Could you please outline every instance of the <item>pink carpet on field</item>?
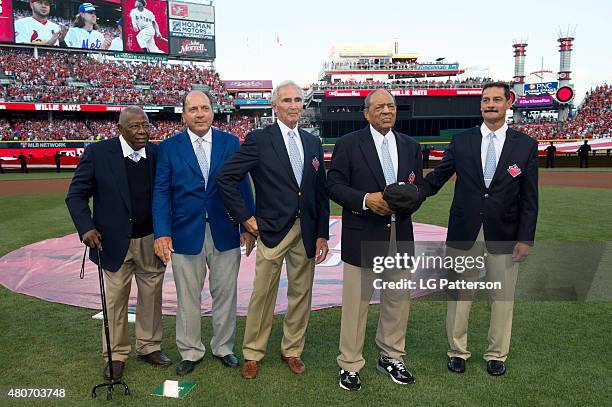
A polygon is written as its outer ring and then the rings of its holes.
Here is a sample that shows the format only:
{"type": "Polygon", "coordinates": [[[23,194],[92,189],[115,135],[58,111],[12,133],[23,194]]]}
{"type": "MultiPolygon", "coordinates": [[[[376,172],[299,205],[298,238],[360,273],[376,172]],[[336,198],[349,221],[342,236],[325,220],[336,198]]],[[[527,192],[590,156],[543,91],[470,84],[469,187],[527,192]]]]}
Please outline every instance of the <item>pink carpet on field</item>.
{"type": "MultiPolygon", "coordinates": [[[[84,280],[79,278],[83,249],[76,233],[62,237],[50,239],[31,244],[16,250],[0,258],[0,284],[15,292],[58,303],[93,309],[101,309],[97,268],[93,263],[87,260],[84,280]]],[[[340,306],[342,297],[342,262],[340,258],[341,217],[331,217],[330,228],[329,254],[325,262],[316,267],[313,291],[312,310],[340,306]]],[[[255,272],[255,251],[249,258],[243,255],[238,280],[238,300],[237,309],[238,315],[246,316],[255,272]]],[[[176,315],[176,294],[171,265],[169,265],[165,274],[163,290],[163,314],[168,315],[176,315]]],[[[443,241],[446,236],[446,228],[433,225],[414,223],[415,241],[426,242],[443,241]]],[[[283,267],[275,310],[275,313],[284,313],[287,308],[287,284],[286,273],[283,267]]],[[[211,299],[206,281],[202,296],[202,315],[210,315],[211,299]]],[[[133,280],[129,304],[135,307],[137,290],[133,280]]],[[[413,291],[411,297],[423,296],[425,292],[413,291]]]]}

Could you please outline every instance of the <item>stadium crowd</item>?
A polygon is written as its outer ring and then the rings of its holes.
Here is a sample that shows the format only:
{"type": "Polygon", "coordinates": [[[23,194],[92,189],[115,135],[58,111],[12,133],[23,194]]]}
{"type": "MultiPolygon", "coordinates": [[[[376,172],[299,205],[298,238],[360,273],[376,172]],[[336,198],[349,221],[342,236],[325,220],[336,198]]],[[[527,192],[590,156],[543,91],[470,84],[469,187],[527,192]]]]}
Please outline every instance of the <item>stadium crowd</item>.
{"type": "Polygon", "coordinates": [[[587,93],[583,102],[575,118],[566,123],[563,130],[567,138],[600,138],[612,136],[612,85],[605,84],[597,87],[587,93]]]}
{"type": "MultiPolygon", "coordinates": [[[[526,133],[539,140],[593,138],[612,137],[612,85],[601,85],[588,92],[576,115],[565,123],[561,123],[550,117],[528,117],[526,123],[512,124],[511,127],[526,133]]],[[[65,119],[50,121],[43,119],[0,119],[0,140],[85,140],[104,139],[118,136],[115,120],[95,120],[91,119],[84,122],[73,119],[65,119]]],[[[222,116],[217,116],[214,126],[220,129],[228,131],[243,139],[248,132],[263,125],[262,118],[257,116],[232,115],[229,122],[222,116]]],[[[181,130],[183,126],[180,120],[152,120],[152,138],[158,140],[167,138],[181,130]]],[[[339,113],[347,110],[343,108],[339,108],[339,113]]],[[[131,90],[136,93],[142,90],[131,90]]]]}
{"type": "MultiPolygon", "coordinates": [[[[207,86],[220,105],[232,104],[232,100],[217,73],[202,66],[171,64],[164,62],[123,62],[109,59],[105,56],[41,50],[35,61],[32,50],[0,49],[0,78],[6,83],[0,86],[0,101],[16,101],[49,103],[53,102],[72,103],[160,105],[179,105],[183,95],[194,87],[207,86]]],[[[560,123],[553,119],[533,119],[512,126],[539,140],[607,137],[612,136],[612,85],[601,85],[588,92],[576,115],[565,123],[560,123]]],[[[16,119],[10,122],[3,118],[0,122],[0,136],[2,140],[50,140],[103,139],[118,135],[115,124],[112,120],[88,120],[84,121],[67,119],[51,121],[44,119],[16,119]]],[[[369,81],[348,81],[333,83],[316,83],[311,85],[311,90],[340,89],[370,89],[374,87],[399,88],[463,88],[480,87],[492,78],[469,77],[469,78],[441,80],[423,79],[398,80],[389,82],[369,81]]],[[[233,133],[242,138],[251,130],[262,124],[249,116],[234,116],[228,121],[217,118],[215,126],[233,133]]],[[[153,139],[161,139],[171,136],[183,127],[179,120],[159,120],[153,122],[153,139]]],[[[396,67],[402,64],[392,64],[396,67]]]]}
{"type": "Polygon", "coordinates": [[[50,52],[40,51],[38,59],[33,60],[32,50],[13,50],[9,51],[0,49],[0,74],[10,83],[0,86],[0,97],[6,101],[51,102],[78,103],[179,105],[182,95],[196,86],[207,86],[220,105],[229,103],[228,95],[218,74],[201,66],[181,65],[164,63],[136,62],[125,63],[106,59],[98,60],[89,55],[83,55],[65,52],[50,52]]]}
{"type": "MultiPolygon", "coordinates": [[[[116,120],[108,119],[91,119],[83,121],[72,119],[49,120],[39,118],[33,119],[17,118],[10,121],[3,118],[0,122],[0,141],[34,141],[63,140],[102,140],[119,136],[116,120]]],[[[213,122],[213,127],[236,134],[242,141],[248,132],[261,126],[261,118],[257,116],[235,115],[228,121],[224,118],[218,118],[213,122]]],[[[151,120],[151,139],[156,140],[163,140],[183,130],[184,126],[180,120],[151,120]]]]}
{"type": "Polygon", "coordinates": [[[527,134],[539,140],[562,139],[595,139],[607,137],[612,137],[612,86],[607,84],[598,86],[587,93],[575,116],[569,120],[563,123],[547,119],[513,125],[512,127],[527,134]]]}

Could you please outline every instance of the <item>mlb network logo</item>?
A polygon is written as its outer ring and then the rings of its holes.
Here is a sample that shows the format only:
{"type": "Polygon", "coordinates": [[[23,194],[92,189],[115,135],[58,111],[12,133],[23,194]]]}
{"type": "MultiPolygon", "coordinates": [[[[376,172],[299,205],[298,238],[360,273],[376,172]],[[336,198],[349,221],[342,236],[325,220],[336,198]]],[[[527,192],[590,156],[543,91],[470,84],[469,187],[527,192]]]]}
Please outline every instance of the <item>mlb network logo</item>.
{"type": "Polygon", "coordinates": [[[189,13],[189,8],[187,4],[182,4],[172,3],[171,6],[171,16],[176,17],[178,17],[187,18],[189,13]]]}

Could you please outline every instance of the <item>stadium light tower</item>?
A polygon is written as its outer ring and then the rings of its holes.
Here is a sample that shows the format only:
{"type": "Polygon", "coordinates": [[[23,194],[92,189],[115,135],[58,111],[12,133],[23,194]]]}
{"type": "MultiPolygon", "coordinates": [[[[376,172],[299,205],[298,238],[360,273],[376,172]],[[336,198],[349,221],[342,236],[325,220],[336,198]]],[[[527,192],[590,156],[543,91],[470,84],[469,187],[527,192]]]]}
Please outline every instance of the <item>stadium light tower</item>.
{"type": "MultiPolygon", "coordinates": [[[[568,28],[564,33],[560,28],[558,31],[558,36],[560,59],[560,66],[558,74],[558,89],[561,90],[569,89],[573,97],[572,87],[570,83],[571,79],[571,57],[575,31],[575,28],[571,30],[568,28]]],[[[558,111],[558,120],[562,122],[567,120],[570,108],[570,103],[562,103],[558,111]]]]}
{"type": "MultiPolygon", "coordinates": [[[[524,96],[525,69],[525,59],[527,43],[527,39],[515,39],[513,42],[515,64],[513,82],[513,90],[517,96],[524,96]]],[[[515,123],[519,123],[521,118],[520,110],[515,108],[514,109],[513,114],[515,123]]]]}

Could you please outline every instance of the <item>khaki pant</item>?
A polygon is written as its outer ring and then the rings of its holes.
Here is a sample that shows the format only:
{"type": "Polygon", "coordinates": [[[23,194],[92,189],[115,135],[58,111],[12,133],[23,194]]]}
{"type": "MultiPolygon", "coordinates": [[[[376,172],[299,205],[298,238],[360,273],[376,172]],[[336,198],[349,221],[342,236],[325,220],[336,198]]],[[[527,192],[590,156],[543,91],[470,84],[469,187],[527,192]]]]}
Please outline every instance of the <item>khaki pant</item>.
{"type": "Polygon", "coordinates": [[[304,347],[306,332],[310,314],[314,273],[314,259],[307,258],[301,235],[300,223],[298,219],[283,240],[275,248],[268,248],[259,239],[257,243],[256,266],[256,273],[253,285],[253,290],[248,309],[243,346],[243,354],[245,359],[259,361],[264,357],[272,327],[273,315],[283,261],[286,261],[288,285],[287,293],[288,301],[288,308],[283,323],[283,337],[281,345],[281,354],[286,357],[300,357],[304,347]]]}
{"type": "MultiPolygon", "coordinates": [[[[339,348],[340,354],[337,358],[337,362],[341,369],[356,372],[360,371],[365,366],[365,360],[362,355],[363,351],[369,304],[374,292],[374,280],[380,278],[386,281],[397,281],[410,278],[410,273],[406,271],[391,270],[382,274],[376,274],[370,269],[361,268],[345,263],[343,270],[342,310],[341,323],[341,328],[339,348]]],[[[383,289],[380,296],[380,311],[375,341],[382,355],[403,361],[405,350],[405,338],[409,314],[409,290],[383,289]]],[[[397,252],[395,222],[391,227],[391,234],[389,255],[393,256],[397,252]]]]}
{"type": "MultiPolygon", "coordinates": [[[[518,271],[518,263],[512,261],[511,255],[494,255],[487,253],[485,257],[486,281],[501,281],[502,291],[491,291],[490,296],[491,309],[489,329],[487,339],[487,348],[484,354],[484,359],[506,361],[509,350],[512,325],[514,294],[518,271]]],[[[449,297],[447,304],[446,330],[450,349],[447,353],[449,357],[460,357],[467,360],[471,355],[467,348],[467,336],[469,316],[474,292],[466,290],[461,295],[468,296],[467,300],[454,300],[449,297]]],[[[482,227],[472,250],[465,251],[449,248],[448,254],[452,256],[482,256],[486,251],[482,227]]],[[[477,272],[470,275],[459,277],[467,281],[477,281],[479,277],[477,272]]]]}
{"type": "Polygon", "coordinates": [[[240,249],[236,248],[221,252],[215,248],[208,222],[205,227],[205,238],[201,252],[197,255],[172,254],[173,274],[177,292],[176,341],[182,360],[199,361],[204,355],[206,350],[202,341],[201,324],[201,294],[208,267],[209,287],[212,299],[212,320],[213,334],[210,344],[213,355],[221,357],[233,353],[236,328],[237,280],[240,262],[240,249]]]}
{"type": "MultiPolygon", "coordinates": [[[[128,251],[123,264],[119,270],[115,272],[104,271],[105,288],[108,314],[110,341],[113,361],[126,361],[131,349],[128,328],[128,303],[131,286],[132,276],[135,276],[138,289],[137,299],[135,332],[136,340],[136,352],[140,355],[144,355],[160,350],[162,335],[161,313],[162,299],[162,289],[165,266],[154,254],[154,239],[152,234],[142,238],[131,239],[128,251]]],[[[107,355],[105,332],[103,327],[102,331],[103,355],[106,361],[107,355]]]]}

